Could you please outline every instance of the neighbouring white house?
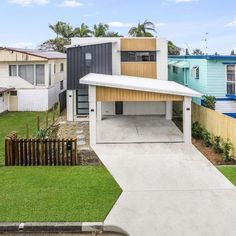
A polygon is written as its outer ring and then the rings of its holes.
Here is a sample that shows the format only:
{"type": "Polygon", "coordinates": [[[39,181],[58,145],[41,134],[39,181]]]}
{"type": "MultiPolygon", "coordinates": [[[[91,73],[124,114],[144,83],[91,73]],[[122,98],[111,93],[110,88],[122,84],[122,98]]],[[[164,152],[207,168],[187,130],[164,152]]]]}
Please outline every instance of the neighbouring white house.
{"type": "Polygon", "coordinates": [[[52,108],[60,100],[61,110],[65,108],[66,104],[66,54],[52,51],[47,51],[27,49],[20,49],[4,47],[0,47],[0,87],[11,90],[3,93],[0,102],[0,103],[4,104],[2,110],[15,111],[46,111],[52,108]]]}
{"type": "Polygon", "coordinates": [[[5,87],[0,87],[0,114],[9,110],[9,106],[10,92],[15,90],[13,89],[15,88],[5,87]]]}

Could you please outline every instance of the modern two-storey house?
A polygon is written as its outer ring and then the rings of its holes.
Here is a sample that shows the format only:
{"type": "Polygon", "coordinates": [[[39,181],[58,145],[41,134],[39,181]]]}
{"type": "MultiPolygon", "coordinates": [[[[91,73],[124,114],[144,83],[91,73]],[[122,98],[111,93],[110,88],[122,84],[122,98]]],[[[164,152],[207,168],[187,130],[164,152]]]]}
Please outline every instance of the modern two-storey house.
{"type": "Polygon", "coordinates": [[[66,54],[51,51],[47,52],[39,50],[9,48],[0,48],[0,87],[4,88],[4,95],[2,91],[0,101],[2,104],[2,111],[45,111],[51,109],[59,100],[63,110],[66,104],[66,54]]]}
{"type": "MultiPolygon", "coordinates": [[[[74,38],[71,45],[67,51],[67,66],[68,70],[67,77],[67,119],[71,121],[78,119],[82,115],[89,115],[90,123],[90,143],[94,144],[98,142],[112,142],[111,137],[103,138],[116,127],[112,125],[104,135],[97,135],[97,131],[104,132],[105,128],[97,127],[97,124],[102,124],[102,119],[105,122],[114,117],[130,116],[132,126],[132,117],[142,116],[146,116],[143,122],[147,121],[149,116],[161,117],[160,126],[164,127],[165,120],[172,120],[172,101],[178,101],[183,102],[184,112],[184,137],[177,139],[180,141],[191,142],[191,97],[194,96],[200,97],[200,94],[177,83],[168,81],[168,69],[167,40],[162,38],[74,38]]],[[[159,133],[159,141],[166,136],[159,133]]],[[[132,140],[139,141],[141,137],[137,137],[132,140]]],[[[154,140],[146,138],[146,141],[154,140]]],[[[116,141],[121,142],[117,137],[116,141]]],[[[124,142],[125,137],[122,138],[124,142]]]]}
{"type": "MultiPolygon", "coordinates": [[[[174,81],[193,89],[205,95],[210,95],[216,97],[216,111],[234,116],[236,113],[236,98],[235,94],[236,90],[236,85],[235,81],[236,75],[236,56],[226,56],[212,55],[194,56],[189,55],[185,56],[169,56],[168,70],[169,80],[174,81]]],[[[202,98],[194,98],[194,101],[199,104],[202,104],[202,98]]]]}

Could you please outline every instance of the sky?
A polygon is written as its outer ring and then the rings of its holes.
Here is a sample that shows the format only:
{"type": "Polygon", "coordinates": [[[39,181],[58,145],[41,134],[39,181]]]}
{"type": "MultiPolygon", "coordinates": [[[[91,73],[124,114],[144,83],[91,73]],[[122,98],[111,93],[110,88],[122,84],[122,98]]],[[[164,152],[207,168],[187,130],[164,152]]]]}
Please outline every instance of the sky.
{"type": "Polygon", "coordinates": [[[58,21],[63,21],[69,23],[74,27],[79,26],[83,21],[91,27],[100,22],[109,24],[112,31],[117,31],[126,36],[130,27],[147,19],[155,23],[157,32],[154,36],[167,38],[182,48],[187,48],[191,51],[195,48],[199,48],[204,51],[206,50],[206,44],[204,40],[207,32],[208,54],[212,54],[216,52],[220,54],[229,54],[232,49],[236,49],[236,16],[235,12],[236,6],[236,0],[134,0],[0,0],[0,45],[23,48],[34,48],[44,41],[50,38],[54,38],[55,34],[48,27],[49,24],[54,24],[58,21]]]}

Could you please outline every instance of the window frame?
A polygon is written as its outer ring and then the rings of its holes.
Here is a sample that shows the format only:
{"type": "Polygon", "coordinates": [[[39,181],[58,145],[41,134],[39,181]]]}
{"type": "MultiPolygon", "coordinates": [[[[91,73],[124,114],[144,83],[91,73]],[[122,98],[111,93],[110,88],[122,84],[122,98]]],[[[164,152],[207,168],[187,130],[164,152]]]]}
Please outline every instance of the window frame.
{"type": "Polygon", "coordinates": [[[194,79],[200,80],[198,79],[200,79],[200,66],[199,65],[195,65],[192,67],[191,74],[194,79]]]}
{"type": "Polygon", "coordinates": [[[64,72],[64,63],[60,63],[60,72],[64,72]]]}
{"type": "Polygon", "coordinates": [[[10,64],[8,65],[9,73],[9,77],[17,77],[18,75],[18,65],[16,64],[10,64]],[[16,68],[16,75],[11,75],[11,69],[9,68],[14,67],[16,68]]]}
{"type": "Polygon", "coordinates": [[[236,95],[236,65],[234,64],[227,64],[226,67],[225,72],[226,70],[226,77],[225,81],[226,89],[226,94],[229,95],[236,95]],[[233,73],[234,77],[234,81],[230,80],[228,80],[228,68],[229,66],[233,66],[234,68],[234,75],[233,73]],[[228,84],[233,84],[234,86],[234,93],[228,93],[228,84]]]}
{"type": "Polygon", "coordinates": [[[143,63],[148,62],[156,62],[157,60],[157,58],[156,51],[121,51],[121,62],[141,62],[143,63]],[[149,58],[146,60],[144,60],[144,56],[145,57],[149,58]],[[148,55],[145,55],[146,54],[148,55]]]}
{"type": "Polygon", "coordinates": [[[35,75],[35,86],[45,86],[46,77],[45,68],[45,64],[35,64],[35,73],[34,71],[35,75]],[[43,72],[44,78],[43,79],[44,83],[42,84],[38,84],[37,79],[37,66],[43,66],[43,72]]]}

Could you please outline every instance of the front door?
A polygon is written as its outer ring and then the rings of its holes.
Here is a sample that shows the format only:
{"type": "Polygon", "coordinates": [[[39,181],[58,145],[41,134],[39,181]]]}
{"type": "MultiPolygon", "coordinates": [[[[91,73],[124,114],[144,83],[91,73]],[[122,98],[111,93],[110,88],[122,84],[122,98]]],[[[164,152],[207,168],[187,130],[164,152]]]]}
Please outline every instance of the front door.
{"type": "Polygon", "coordinates": [[[123,113],[123,102],[115,102],[115,111],[116,115],[122,115],[123,113]]]}

